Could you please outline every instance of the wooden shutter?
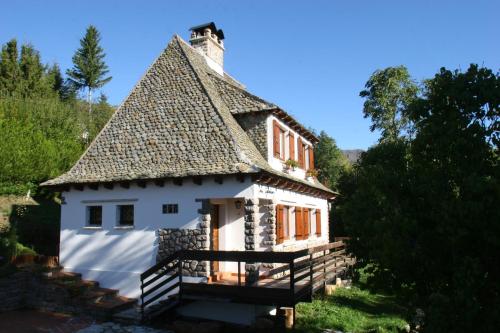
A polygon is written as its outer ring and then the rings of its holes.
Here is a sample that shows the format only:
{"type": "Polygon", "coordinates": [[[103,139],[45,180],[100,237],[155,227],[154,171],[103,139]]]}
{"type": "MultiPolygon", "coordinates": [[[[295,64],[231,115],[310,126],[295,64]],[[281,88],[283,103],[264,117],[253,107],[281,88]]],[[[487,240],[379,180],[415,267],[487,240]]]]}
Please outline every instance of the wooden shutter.
{"type": "Polygon", "coordinates": [[[280,128],[278,122],[275,120],[273,120],[273,152],[274,156],[279,158],[280,156],[280,128]]]}
{"type": "Polygon", "coordinates": [[[311,170],[315,169],[314,168],[314,151],[312,146],[309,146],[308,153],[309,151],[309,164],[308,168],[311,170]]]}
{"type": "Polygon", "coordinates": [[[310,231],[310,227],[309,222],[310,224],[309,217],[309,209],[307,208],[303,208],[303,238],[308,238],[310,231]]]}
{"type": "Polygon", "coordinates": [[[316,234],[317,236],[321,236],[321,211],[320,209],[316,209],[316,234]]]}
{"type": "Polygon", "coordinates": [[[276,232],[277,244],[281,244],[282,243],[284,238],[283,219],[283,206],[281,205],[277,205],[276,208],[276,232]]]}
{"type": "Polygon", "coordinates": [[[298,148],[297,146],[298,152],[298,161],[299,167],[304,168],[305,168],[304,161],[304,148],[302,140],[299,137],[298,139],[298,148]]]}
{"type": "Polygon", "coordinates": [[[303,231],[302,212],[302,208],[300,207],[295,207],[295,237],[298,241],[299,240],[303,239],[303,231]]]}
{"type": "Polygon", "coordinates": [[[290,133],[289,136],[289,153],[290,157],[288,157],[292,160],[296,160],[295,155],[295,137],[293,133],[290,133]]]}

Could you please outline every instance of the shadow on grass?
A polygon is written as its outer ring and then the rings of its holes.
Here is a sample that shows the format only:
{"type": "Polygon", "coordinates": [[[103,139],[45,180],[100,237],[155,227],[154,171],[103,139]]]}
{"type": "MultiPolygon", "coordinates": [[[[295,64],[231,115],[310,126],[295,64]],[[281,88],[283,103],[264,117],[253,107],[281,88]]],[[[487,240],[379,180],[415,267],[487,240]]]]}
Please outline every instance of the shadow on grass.
{"type": "Polygon", "coordinates": [[[338,305],[351,308],[351,309],[363,312],[370,315],[382,315],[387,314],[392,315],[396,315],[400,314],[403,309],[395,303],[395,298],[390,296],[378,295],[373,299],[369,300],[364,298],[355,298],[342,295],[336,296],[331,296],[325,299],[330,302],[336,303],[338,305]]]}

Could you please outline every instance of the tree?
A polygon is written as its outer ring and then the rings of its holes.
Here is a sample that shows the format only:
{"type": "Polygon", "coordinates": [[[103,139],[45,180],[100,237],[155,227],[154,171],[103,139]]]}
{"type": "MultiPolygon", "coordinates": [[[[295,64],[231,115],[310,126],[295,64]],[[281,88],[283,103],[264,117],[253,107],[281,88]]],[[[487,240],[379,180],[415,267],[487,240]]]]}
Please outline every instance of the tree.
{"type": "Polygon", "coordinates": [[[384,140],[363,154],[359,165],[354,168],[355,189],[348,196],[342,214],[352,240],[351,248],[359,259],[359,263],[370,267],[375,278],[402,295],[409,295],[414,305],[424,308],[426,313],[425,332],[495,332],[500,324],[497,310],[500,306],[500,211],[498,207],[500,196],[498,141],[500,121],[500,76],[487,69],[472,65],[465,73],[443,69],[432,79],[426,81],[421,95],[401,110],[414,125],[415,137],[384,140]]]}
{"type": "Polygon", "coordinates": [[[322,183],[331,188],[336,188],[338,179],[339,179],[344,171],[349,168],[349,162],[342,152],[337,146],[335,140],[322,130],[319,136],[319,141],[314,148],[315,162],[315,167],[318,171],[318,178],[322,183]]]}
{"type": "Polygon", "coordinates": [[[2,46],[2,49],[0,61],[0,92],[4,95],[11,95],[15,93],[18,89],[18,85],[20,77],[20,70],[18,60],[18,53],[17,42],[14,38],[7,43],[8,44],[2,46]]]}
{"type": "Polygon", "coordinates": [[[398,66],[375,71],[365,85],[366,89],[360,92],[360,97],[365,98],[363,112],[365,118],[371,118],[372,122],[371,131],[381,130],[381,141],[388,140],[396,140],[402,132],[410,132],[408,117],[404,112],[407,107],[417,96],[418,88],[411,78],[405,66],[398,66]]]}
{"type": "Polygon", "coordinates": [[[70,80],[77,89],[87,89],[87,98],[90,114],[92,111],[92,96],[93,90],[100,88],[113,78],[110,76],[106,76],[109,72],[108,67],[104,61],[105,54],[100,44],[101,39],[99,31],[93,26],[91,25],[87,28],[85,36],[80,41],[80,47],[76,52],[72,59],[73,63],[73,68],[67,70],[67,74],[70,80]]]}

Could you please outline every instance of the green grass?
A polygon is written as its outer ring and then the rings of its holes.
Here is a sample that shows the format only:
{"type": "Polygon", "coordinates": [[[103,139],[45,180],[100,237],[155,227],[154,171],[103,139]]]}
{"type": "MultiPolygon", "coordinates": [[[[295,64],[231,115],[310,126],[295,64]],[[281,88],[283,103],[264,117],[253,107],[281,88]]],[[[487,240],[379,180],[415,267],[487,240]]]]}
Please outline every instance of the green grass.
{"type": "Polygon", "coordinates": [[[404,319],[405,308],[399,306],[393,297],[381,294],[374,294],[367,291],[354,286],[349,289],[341,288],[336,290],[332,296],[326,296],[318,297],[311,303],[300,303],[297,307],[297,313],[296,330],[299,332],[322,332],[326,329],[334,329],[343,331],[356,333],[361,332],[402,332],[407,323],[404,319]]]}

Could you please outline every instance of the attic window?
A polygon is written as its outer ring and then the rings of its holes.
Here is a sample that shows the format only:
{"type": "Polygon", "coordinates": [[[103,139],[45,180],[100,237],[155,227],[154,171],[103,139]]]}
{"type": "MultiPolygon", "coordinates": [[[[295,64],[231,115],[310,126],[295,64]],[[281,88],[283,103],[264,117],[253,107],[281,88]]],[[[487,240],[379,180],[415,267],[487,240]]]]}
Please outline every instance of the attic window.
{"type": "Polygon", "coordinates": [[[177,214],[178,212],[178,204],[165,204],[162,206],[162,210],[163,214],[177,214]]]}

